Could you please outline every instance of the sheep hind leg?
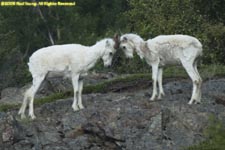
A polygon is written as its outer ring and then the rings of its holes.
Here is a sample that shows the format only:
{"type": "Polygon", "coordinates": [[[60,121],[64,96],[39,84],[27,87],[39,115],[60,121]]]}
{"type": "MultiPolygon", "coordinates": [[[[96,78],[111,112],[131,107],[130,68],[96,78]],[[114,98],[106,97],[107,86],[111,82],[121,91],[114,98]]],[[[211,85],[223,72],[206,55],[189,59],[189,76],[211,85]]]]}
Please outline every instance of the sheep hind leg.
{"type": "Polygon", "coordinates": [[[157,77],[159,89],[159,94],[157,99],[161,99],[163,95],[164,96],[165,95],[162,85],[162,81],[163,69],[161,68],[159,68],[158,73],[158,79],[157,77]]]}
{"type": "Polygon", "coordinates": [[[202,95],[201,91],[202,83],[202,79],[198,71],[197,66],[197,61],[194,62],[194,67],[196,74],[198,77],[198,82],[197,87],[198,85],[197,90],[198,98],[196,102],[197,103],[201,103],[201,99],[202,95]]]}
{"type": "Polygon", "coordinates": [[[81,80],[83,79],[79,80],[78,85],[79,83],[78,92],[78,105],[79,109],[84,109],[84,107],[82,103],[82,96],[83,84],[83,80],[81,80]]]}
{"type": "Polygon", "coordinates": [[[186,63],[182,63],[186,71],[191,79],[192,79],[193,85],[192,95],[190,100],[188,104],[190,104],[195,103],[198,99],[197,89],[198,83],[199,80],[194,68],[192,64],[186,63]]]}
{"type": "Polygon", "coordinates": [[[34,114],[34,110],[33,106],[34,100],[35,95],[39,88],[41,84],[45,77],[45,75],[41,75],[43,76],[38,76],[36,79],[36,76],[33,80],[33,85],[32,85],[30,93],[31,93],[30,95],[29,110],[29,116],[32,118],[30,119],[35,119],[36,117],[34,114]]]}
{"type": "Polygon", "coordinates": [[[25,92],[23,101],[22,106],[21,106],[19,111],[18,114],[22,116],[21,117],[23,120],[26,116],[25,117],[25,112],[27,105],[29,98],[30,100],[30,95],[32,88],[30,88],[25,91],[25,92]]]}

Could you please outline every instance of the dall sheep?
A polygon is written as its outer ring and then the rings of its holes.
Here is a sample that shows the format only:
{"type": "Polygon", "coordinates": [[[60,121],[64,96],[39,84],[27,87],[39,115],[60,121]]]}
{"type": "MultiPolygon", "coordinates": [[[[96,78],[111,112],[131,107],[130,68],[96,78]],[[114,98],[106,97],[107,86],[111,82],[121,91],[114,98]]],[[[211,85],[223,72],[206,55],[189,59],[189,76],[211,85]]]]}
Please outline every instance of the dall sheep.
{"type": "Polygon", "coordinates": [[[141,59],[144,58],[148,64],[152,66],[152,70],[153,90],[150,100],[155,100],[157,95],[157,80],[159,87],[159,92],[158,99],[165,95],[163,89],[162,85],[162,81],[163,67],[167,65],[174,65],[181,64],[185,69],[188,74],[192,80],[193,84],[193,89],[191,98],[188,104],[197,103],[201,103],[201,90],[202,80],[197,69],[197,62],[199,58],[202,54],[202,45],[199,40],[191,36],[185,35],[161,35],[149,40],[145,41],[138,35],[129,33],[131,34],[125,34],[120,37],[120,47],[128,58],[132,58],[135,50],[141,59]]]}
{"type": "Polygon", "coordinates": [[[24,96],[23,103],[18,113],[23,119],[25,116],[25,112],[27,105],[29,99],[29,115],[33,120],[35,117],[33,109],[33,105],[34,97],[46,75],[51,72],[53,73],[59,72],[64,73],[64,76],[68,76],[72,78],[72,82],[74,90],[74,100],[72,106],[73,110],[76,111],[84,108],[82,102],[82,97],[81,97],[83,86],[83,81],[79,79],[80,75],[86,74],[89,69],[93,67],[99,58],[103,58],[104,66],[110,66],[112,61],[113,56],[118,46],[118,36],[115,36],[114,39],[107,38],[102,40],[98,42],[94,45],[89,47],[90,46],[84,46],[79,44],[75,44],[57,45],[42,48],[33,53],[29,60],[28,66],[33,78],[32,86],[26,91],[24,96]]]}

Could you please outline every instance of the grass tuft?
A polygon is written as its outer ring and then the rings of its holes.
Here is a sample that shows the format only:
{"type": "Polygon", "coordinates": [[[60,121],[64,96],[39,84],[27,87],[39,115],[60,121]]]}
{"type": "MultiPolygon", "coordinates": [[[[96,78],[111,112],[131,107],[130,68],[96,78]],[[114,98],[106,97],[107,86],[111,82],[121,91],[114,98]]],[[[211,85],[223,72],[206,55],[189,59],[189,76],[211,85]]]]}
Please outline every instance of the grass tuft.
{"type": "Polygon", "coordinates": [[[16,104],[1,104],[0,107],[0,112],[5,112],[9,110],[16,109],[18,109],[20,105],[16,104]]]}
{"type": "Polygon", "coordinates": [[[209,125],[204,131],[204,137],[206,137],[206,140],[195,145],[188,147],[187,150],[224,150],[225,148],[225,125],[219,120],[214,117],[216,116],[210,116],[209,119],[210,124],[209,125]]]}
{"type": "MultiPolygon", "coordinates": [[[[110,91],[110,87],[114,84],[121,83],[128,83],[134,81],[139,82],[137,81],[144,80],[151,80],[151,73],[145,73],[141,74],[132,74],[124,76],[122,76],[112,79],[104,81],[101,82],[95,85],[90,85],[84,86],[83,93],[83,94],[94,93],[105,93],[109,91],[110,91]]],[[[203,80],[210,79],[216,77],[220,77],[225,76],[225,67],[224,65],[220,65],[216,64],[218,65],[204,65],[200,66],[199,70],[201,77],[202,75],[203,80]]],[[[56,93],[41,99],[35,99],[34,102],[35,105],[41,105],[47,103],[53,102],[59,99],[62,99],[67,98],[73,96],[73,91],[65,91],[67,92],[56,93]]],[[[164,68],[164,72],[163,77],[166,78],[179,78],[177,77],[184,78],[189,78],[183,67],[179,66],[175,66],[171,67],[164,68]]],[[[16,109],[20,108],[18,107],[20,106],[13,104],[2,104],[4,105],[0,105],[0,111],[5,112],[9,110],[16,109]]]]}

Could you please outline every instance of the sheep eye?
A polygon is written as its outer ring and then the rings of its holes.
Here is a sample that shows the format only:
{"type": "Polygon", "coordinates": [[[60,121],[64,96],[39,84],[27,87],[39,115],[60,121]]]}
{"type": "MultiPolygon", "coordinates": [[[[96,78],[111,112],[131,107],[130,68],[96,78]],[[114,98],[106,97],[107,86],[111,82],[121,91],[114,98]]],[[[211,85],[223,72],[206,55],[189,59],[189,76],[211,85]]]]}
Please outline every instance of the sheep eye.
{"type": "Polygon", "coordinates": [[[124,46],[121,48],[125,50],[127,48],[124,46]]]}
{"type": "Polygon", "coordinates": [[[110,52],[109,55],[112,56],[113,54],[114,53],[110,52]]]}

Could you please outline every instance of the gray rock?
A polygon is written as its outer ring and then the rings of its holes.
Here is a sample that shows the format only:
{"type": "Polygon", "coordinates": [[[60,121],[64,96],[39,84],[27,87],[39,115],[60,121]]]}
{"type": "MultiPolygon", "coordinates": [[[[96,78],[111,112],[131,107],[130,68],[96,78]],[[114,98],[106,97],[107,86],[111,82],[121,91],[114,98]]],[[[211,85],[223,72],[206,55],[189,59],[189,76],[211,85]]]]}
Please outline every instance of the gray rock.
{"type": "Polygon", "coordinates": [[[13,140],[13,134],[14,130],[13,132],[13,127],[7,124],[6,123],[5,128],[2,134],[2,141],[5,142],[9,142],[13,140]]]}
{"type": "Polygon", "coordinates": [[[224,79],[213,80],[204,82],[202,90],[203,93],[202,104],[190,105],[187,104],[190,98],[192,85],[191,81],[182,79],[177,81],[167,81],[164,87],[166,95],[162,100],[153,101],[149,101],[150,89],[138,89],[127,92],[99,94],[83,94],[83,101],[85,109],[75,112],[71,108],[73,98],[58,100],[55,102],[45,104],[35,108],[35,112],[37,119],[33,121],[27,119],[21,120],[17,114],[17,110],[13,110],[6,113],[0,113],[0,149],[7,149],[11,150],[18,149],[30,149],[37,150],[41,149],[48,150],[82,150],[86,149],[95,150],[161,150],[178,150],[197,143],[205,139],[203,132],[209,123],[209,116],[214,115],[225,123],[225,112],[224,105],[220,103],[216,100],[215,93],[223,100],[223,91],[225,88],[224,79]],[[221,89],[215,90],[212,86],[219,86],[221,89]],[[209,92],[210,87],[213,91],[209,92]]]}
{"type": "Polygon", "coordinates": [[[21,88],[9,87],[11,88],[7,88],[3,90],[2,89],[0,103],[3,104],[20,104],[22,101],[25,89],[27,89],[25,88],[27,87],[23,88],[19,89],[21,88]]]}
{"type": "MultiPolygon", "coordinates": [[[[43,82],[40,87],[36,95],[35,94],[35,98],[43,98],[43,97],[59,92],[73,91],[72,81],[70,79],[59,77],[47,77],[43,82]]],[[[29,83],[24,86],[20,88],[16,87],[12,87],[6,88],[1,91],[1,95],[0,104],[21,104],[26,90],[31,87],[32,83],[29,83]]],[[[101,74],[94,72],[93,72],[88,75],[84,77],[82,77],[84,80],[84,85],[88,85],[92,84],[92,85],[104,80],[110,79],[117,76],[117,75],[113,73],[109,73],[101,74]]]]}

